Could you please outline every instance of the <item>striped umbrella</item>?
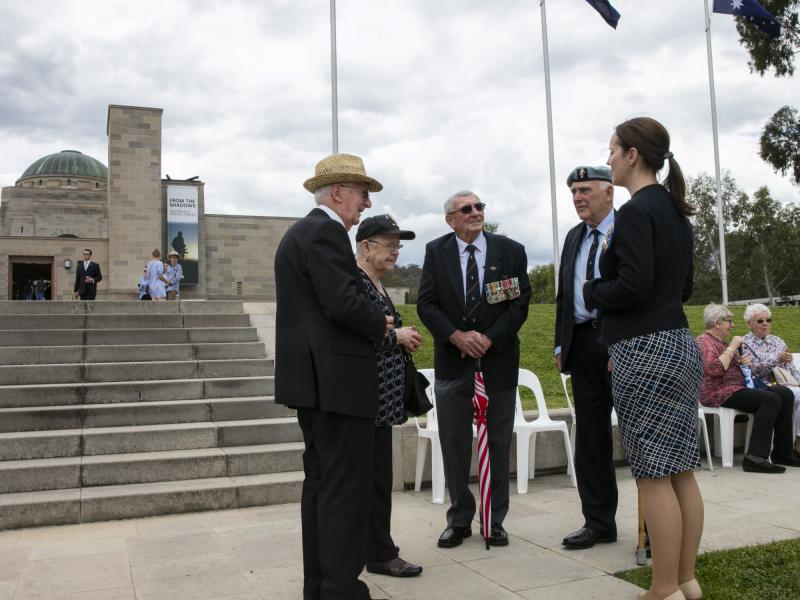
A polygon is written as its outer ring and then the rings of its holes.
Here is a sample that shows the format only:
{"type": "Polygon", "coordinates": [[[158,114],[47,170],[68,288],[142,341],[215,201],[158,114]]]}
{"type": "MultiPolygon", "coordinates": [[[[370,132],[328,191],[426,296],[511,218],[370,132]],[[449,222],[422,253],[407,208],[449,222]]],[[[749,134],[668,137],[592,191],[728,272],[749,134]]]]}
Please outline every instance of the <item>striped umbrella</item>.
{"type": "Polygon", "coordinates": [[[481,370],[480,359],[476,359],[475,390],[472,400],[477,430],[478,469],[479,479],[480,513],[483,532],[487,551],[490,547],[491,527],[491,473],[489,455],[487,424],[487,412],[489,400],[485,390],[484,379],[481,370]]]}

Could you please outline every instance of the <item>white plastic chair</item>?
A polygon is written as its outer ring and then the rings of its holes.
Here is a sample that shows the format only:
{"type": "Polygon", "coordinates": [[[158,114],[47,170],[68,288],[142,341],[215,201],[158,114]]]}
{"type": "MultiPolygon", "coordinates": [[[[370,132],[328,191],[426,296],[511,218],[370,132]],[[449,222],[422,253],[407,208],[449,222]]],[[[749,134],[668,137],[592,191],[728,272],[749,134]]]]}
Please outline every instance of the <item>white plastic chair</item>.
{"type": "Polygon", "coordinates": [[[415,481],[415,491],[419,492],[421,488],[422,477],[427,455],[428,441],[431,446],[431,470],[432,492],[432,504],[444,504],[444,497],[445,479],[442,454],[438,429],[437,413],[434,389],[435,378],[433,369],[418,369],[427,378],[430,384],[426,391],[433,407],[426,415],[426,427],[421,427],[418,417],[415,417],[418,438],[415,481]]]}
{"type": "Polygon", "coordinates": [[[518,389],[516,396],[515,418],[513,431],[516,435],[517,449],[517,486],[519,495],[527,493],[528,479],[534,477],[535,463],[535,442],[537,433],[547,431],[560,431],[563,435],[568,468],[568,473],[571,478],[573,486],[577,487],[569,432],[566,422],[552,420],[549,415],[540,383],[536,375],[530,371],[523,369],[519,369],[519,386],[528,388],[532,391],[536,400],[538,416],[534,421],[526,421],[523,414],[518,389]]]}
{"type": "MultiPolygon", "coordinates": [[[[698,434],[704,442],[709,470],[713,471],[713,466],[712,455],[710,449],[708,432],[702,406],[698,406],[698,434]]],[[[571,376],[561,372],[561,379],[570,412],[572,416],[571,436],[573,457],[575,450],[575,441],[576,423],[575,412],[570,397],[567,385],[567,381],[571,376]]],[[[618,426],[618,418],[615,410],[612,407],[611,417],[612,427],[618,426]]]]}
{"type": "Polygon", "coordinates": [[[800,353],[793,353],[793,362],[795,366],[799,369],[800,369],[800,353]]]}
{"type": "MultiPolygon", "coordinates": [[[[733,456],[734,424],[736,416],[741,415],[745,415],[748,419],[747,429],[745,443],[745,447],[748,446],[753,423],[753,415],[734,409],[722,407],[711,407],[701,406],[701,413],[705,415],[713,415],[714,419],[715,443],[715,455],[722,456],[722,468],[729,468],[733,466],[733,456]]],[[[702,421],[705,422],[704,416],[702,421]]]]}

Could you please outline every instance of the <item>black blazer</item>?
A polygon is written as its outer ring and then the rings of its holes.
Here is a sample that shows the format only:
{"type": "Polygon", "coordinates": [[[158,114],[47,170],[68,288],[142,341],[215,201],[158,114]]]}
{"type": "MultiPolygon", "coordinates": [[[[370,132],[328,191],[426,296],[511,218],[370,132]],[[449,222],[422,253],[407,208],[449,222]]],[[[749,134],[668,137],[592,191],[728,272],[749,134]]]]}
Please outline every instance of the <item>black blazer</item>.
{"type": "Polygon", "coordinates": [[[427,243],[417,302],[417,313],[434,338],[434,361],[436,377],[442,379],[457,379],[463,372],[467,361],[473,361],[469,357],[461,358],[459,350],[449,342],[449,337],[456,329],[478,331],[492,339],[492,346],[481,361],[487,390],[506,390],[517,386],[519,363],[519,340],[517,334],[527,317],[531,294],[525,249],[521,244],[503,236],[486,233],[487,252],[480,306],[475,324],[463,322],[465,306],[463,279],[455,234],[451,233],[427,243]],[[518,277],[521,294],[518,298],[488,305],[484,287],[488,283],[514,277],[518,277]]]}
{"type": "Polygon", "coordinates": [[[585,233],[586,223],[581,222],[570,230],[566,236],[560,259],[560,263],[556,301],[556,315],[554,348],[561,346],[561,372],[568,372],[568,360],[574,324],[574,281],[575,263],[581,241],[585,233]]]}
{"type": "Polygon", "coordinates": [[[86,291],[96,287],[97,284],[102,280],[102,276],[99,264],[93,261],[89,262],[88,269],[84,269],[84,263],[81,259],[78,263],[76,271],[76,278],[73,293],[85,294],[86,291]],[[94,278],[94,284],[84,282],[86,276],[94,278]]]}
{"type": "Polygon", "coordinates": [[[588,309],[598,308],[603,312],[601,322],[601,341],[606,344],[654,332],[688,327],[682,305],[691,295],[693,284],[693,235],[691,225],[687,217],[679,212],[667,190],[661,184],[652,184],[636,192],[631,199],[619,209],[607,247],[600,259],[601,278],[587,281],[584,287],[584,299],[588,309]]]}
{"type": "Polygon", "coordinates": [[[317,407],[327,411],[365,418],[374,418],[377,410],[377,388],[376,345],[382,341],[385,334],[386,323],[384,313],[370,302],[358,271],[348,235],[342,225],[331,219],[323,210],[315,208],[305,217],[290,227],[279,244],[275,258],[275,274],[277,301],[275,385],[276,402],[292,407],[317,407]]]}

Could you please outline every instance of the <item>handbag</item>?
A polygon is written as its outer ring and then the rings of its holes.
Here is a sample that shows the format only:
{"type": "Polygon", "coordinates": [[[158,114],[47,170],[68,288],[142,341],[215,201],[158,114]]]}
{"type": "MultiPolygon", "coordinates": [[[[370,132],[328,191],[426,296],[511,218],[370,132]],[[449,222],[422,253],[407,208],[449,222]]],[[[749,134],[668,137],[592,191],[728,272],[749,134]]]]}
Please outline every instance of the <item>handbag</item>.
{"type": "Polygon", "coordinates": [[[775,367],[772,372],[776,382],[779,385],[785,386],[800,387],[800,384],[789,369],[784,367],[775,367]]]}
{"type": "Polygon", "coordinates": [[[430,411],[433,407],[427,396],[426,389],[430,384],[426,377],[417,370],[411,356],[408,352],[403,351],[404,367],[405,371],[404,376],[404,404],[405,412],[410,416],[421,416],[430,411]]]}

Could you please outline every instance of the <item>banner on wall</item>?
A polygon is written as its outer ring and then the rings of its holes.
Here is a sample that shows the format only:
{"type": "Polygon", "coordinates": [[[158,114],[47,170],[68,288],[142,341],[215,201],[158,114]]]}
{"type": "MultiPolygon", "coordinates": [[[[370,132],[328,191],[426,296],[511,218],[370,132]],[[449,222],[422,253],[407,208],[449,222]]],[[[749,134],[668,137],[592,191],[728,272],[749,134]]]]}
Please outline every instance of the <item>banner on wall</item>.
{"type": "Polygon", "coordinates": [[[167,256],[173,251],[178,253],[184,277],[180,285],[197,285],[199,280],[199,251],[198,218],[198,191],[196,186],[167,186],[167,256]]]}

